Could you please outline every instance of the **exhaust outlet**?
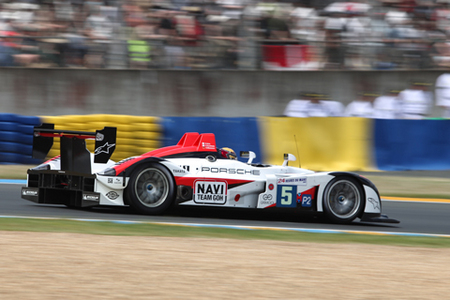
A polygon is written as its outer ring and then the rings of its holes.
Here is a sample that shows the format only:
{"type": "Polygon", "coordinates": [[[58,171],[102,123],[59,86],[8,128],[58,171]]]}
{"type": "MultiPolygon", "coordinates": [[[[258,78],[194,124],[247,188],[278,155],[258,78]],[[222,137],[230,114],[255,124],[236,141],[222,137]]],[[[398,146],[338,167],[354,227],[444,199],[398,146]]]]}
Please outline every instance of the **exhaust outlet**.
{"type": "Polygon", "coordinates": [[[180,185],[177,189],[177,194],[178,198],[184,201],[191,200],[193,195],[192,188],[188,186],[180,185]]]}

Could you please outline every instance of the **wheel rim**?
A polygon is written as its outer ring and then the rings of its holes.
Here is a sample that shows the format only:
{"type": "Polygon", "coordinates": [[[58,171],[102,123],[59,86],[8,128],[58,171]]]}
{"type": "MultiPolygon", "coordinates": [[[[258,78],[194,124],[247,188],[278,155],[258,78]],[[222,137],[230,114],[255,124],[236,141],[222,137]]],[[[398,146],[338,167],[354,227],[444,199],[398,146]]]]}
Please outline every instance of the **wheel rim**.
{"type": "Polygon", "coordinates": [[[344,219],[350,218],[354,216],[357,212],[360,206],[361,200],[360,194],[357,186],[353,182],[346,180],[341,180],[335,182],[330,188],[327,197],[328,205],[332,214],[339,218],[344,219]]]}
{"type": "Polygon", "coordinates": [[[144,170],[140,172],[136,179],[135,189],[135,193],[139,201],[144,205],[148,207],[157,207],[161,205],[167,198],[169,191],[169,183],[166,176],[159,170],[154,168],[150,168],[144,170]]]}

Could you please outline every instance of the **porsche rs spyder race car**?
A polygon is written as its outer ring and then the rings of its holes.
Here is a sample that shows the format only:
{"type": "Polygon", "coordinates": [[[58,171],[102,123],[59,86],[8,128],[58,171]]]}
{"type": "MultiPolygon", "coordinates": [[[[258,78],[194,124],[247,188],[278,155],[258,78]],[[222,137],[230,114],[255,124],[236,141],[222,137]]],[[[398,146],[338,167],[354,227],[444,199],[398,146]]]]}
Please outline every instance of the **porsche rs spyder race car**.
{"type": "Polygon", "coordinates": [[[236,159],[236,154],[230,149],[217,149],[214,134],[208,133],[201,134],[192,132],[186,133],[176,145],[161,148],[116,162],[109,160],[116,146],[116,128],[109,127],[93,132],[62,130],[54,129],[54,125],[45,123],[34,129],[33,157],[44,159],[51,148],[55,137],[60,138],[61,154],[27,171],[27,185],[21,189],[22,198],[38,203],[47,204],[57,204],[82,208],[98,206],[129,206],[139,213],[152,215],[163,213],[175,205],[226,207],[258,209],[283,208],[307,212],[322,213],[330,220],[337,223],[349,223],[358,218],[364,221],[398,223],[398,221],[381,214],[382,205],[379,193],[374,184],[366,178],[350,172],[316,172],[306,169],[289,166],[288,163],[297,159],[291,154],[285,154],[282,166],[254,163],[255,152],[247,151],[239,153],[248,162],[242,162],[236,159]],[[95,139],[95,153],[88,152],[85,139],[95,139]]]}

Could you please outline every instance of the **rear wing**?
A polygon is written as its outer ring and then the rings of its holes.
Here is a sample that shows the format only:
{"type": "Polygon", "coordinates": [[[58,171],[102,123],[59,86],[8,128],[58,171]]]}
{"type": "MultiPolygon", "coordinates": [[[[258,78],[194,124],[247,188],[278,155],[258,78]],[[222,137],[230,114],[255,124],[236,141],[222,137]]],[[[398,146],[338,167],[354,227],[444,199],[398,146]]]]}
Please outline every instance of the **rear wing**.
{"type": "Polygon", "coordinates": [[[54,124],[44,123],[34,128],[33,145],[33,158],[45,159],[53,144],[53,140],[56,136],[60,138],[61,170],[66,171],[72,171],[91,174],[91,164],[90,153],[86,147],[85,139],[95,139],[94,163],[106,163],[110,158],[116,147],[116,127],[104,127],[104,129],[92,132],[65,130],[58,130],[54,129],[54,124]]]}

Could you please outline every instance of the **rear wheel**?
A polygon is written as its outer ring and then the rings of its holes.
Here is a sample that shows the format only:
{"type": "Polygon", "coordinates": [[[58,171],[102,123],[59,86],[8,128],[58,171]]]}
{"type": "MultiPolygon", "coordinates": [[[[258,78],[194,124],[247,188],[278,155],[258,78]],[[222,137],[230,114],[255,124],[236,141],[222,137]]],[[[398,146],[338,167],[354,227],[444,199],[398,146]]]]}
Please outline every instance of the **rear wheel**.
{"type": "Polygon", "coordinates": [[[364,208],[364,193],[361,184],[356,180],[350,177],[337,177],[330,182],[325,189],[323,197],[323,208],[326,215],[331,221],[338,223],[351,223],[355,218],[360,216],[364,208]]]}
{"type": "Polygon", "coordinates": [[[137,211],[144,214],[160,214],[167,210],[170,207],[174,200],[176,195],[175,183],[173,177],[167,169],[159,164],[153,163],[141,167],[135,170],[130,178],[130,181],[126,189],[125,194],[127,200],[131,207],[137,211]]]}

